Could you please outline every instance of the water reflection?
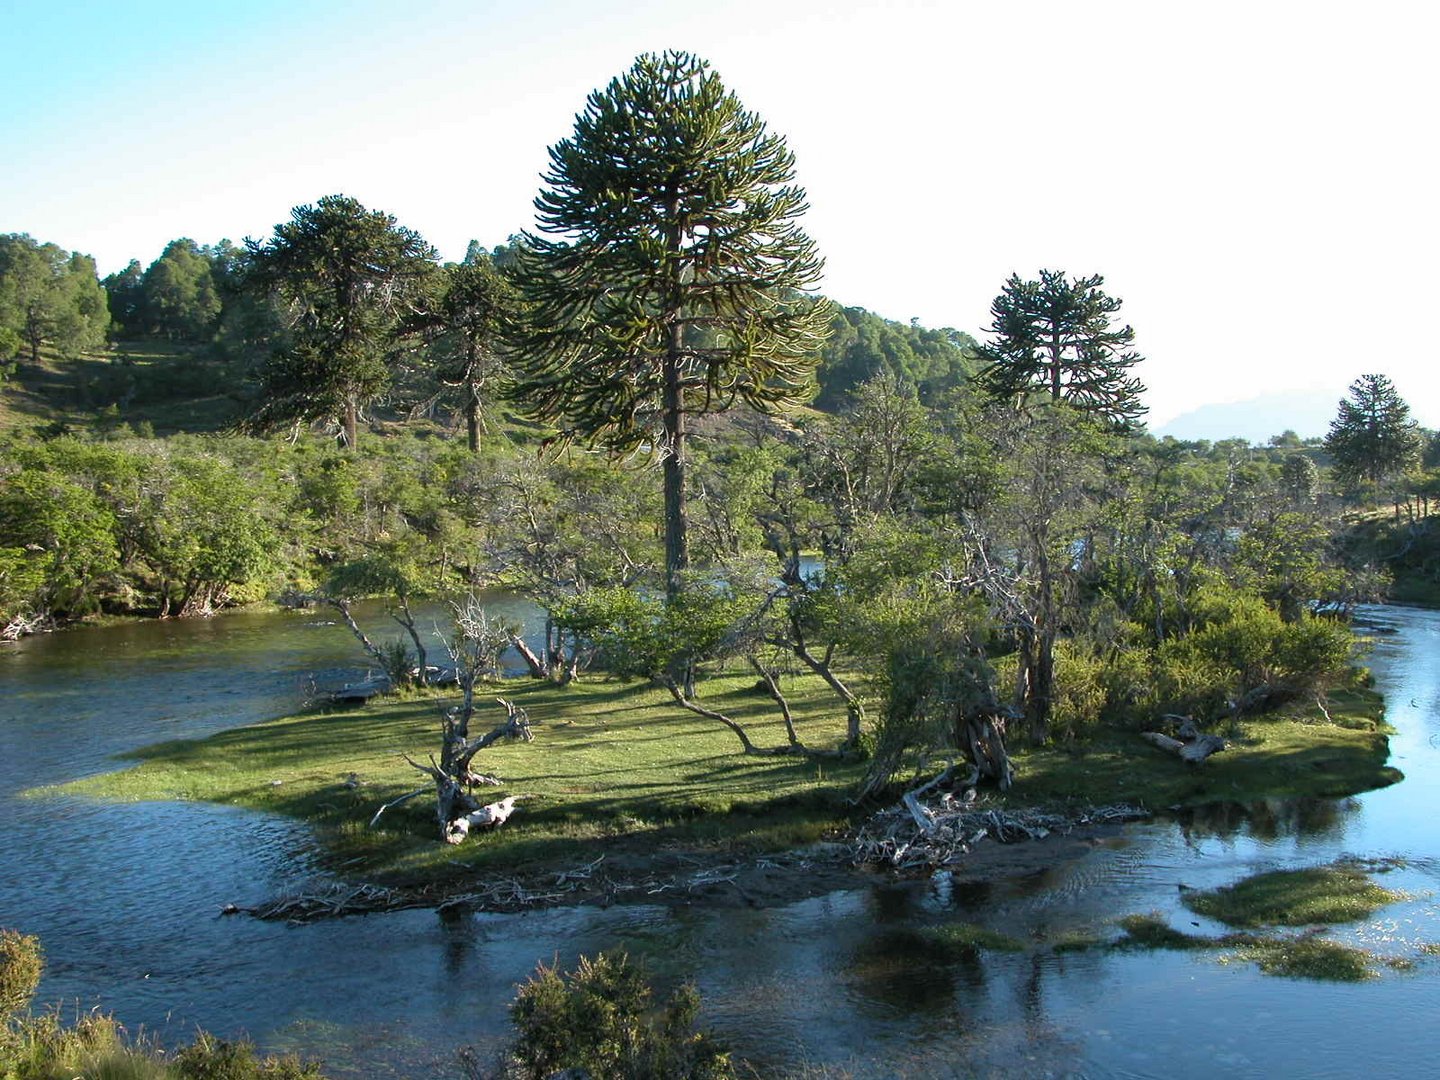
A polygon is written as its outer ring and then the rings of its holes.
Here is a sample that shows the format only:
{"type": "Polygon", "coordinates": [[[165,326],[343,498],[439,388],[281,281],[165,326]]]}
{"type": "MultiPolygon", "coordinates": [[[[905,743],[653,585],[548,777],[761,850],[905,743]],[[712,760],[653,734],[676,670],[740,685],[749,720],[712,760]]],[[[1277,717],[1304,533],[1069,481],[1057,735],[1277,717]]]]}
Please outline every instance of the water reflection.
{"type": "Polygon", "coordinates": [[[1345,817],[1359,810],[1361,805],[1357,799],[1273,798],[1244,803],[1225,802],[1184,809],[1175,813],[1174,817],[1186,841],[1210,837],[1228,839],[1244,836],[1271,842],[1284,837],[1298,837],[1318,839],[1339,839],[1346,827],[1345,817]]]}

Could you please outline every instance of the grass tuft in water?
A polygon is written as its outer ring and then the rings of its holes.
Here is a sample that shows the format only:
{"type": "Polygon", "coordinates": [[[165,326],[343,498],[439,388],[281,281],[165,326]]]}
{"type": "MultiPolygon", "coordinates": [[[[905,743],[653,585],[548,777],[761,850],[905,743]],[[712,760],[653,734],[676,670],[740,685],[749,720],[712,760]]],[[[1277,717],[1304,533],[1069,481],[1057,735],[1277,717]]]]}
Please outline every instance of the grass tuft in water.
{"type": "Polygon", "coordinates": [[[1382,964],[1400,972],[1414,969],[1415,961],[1402,957],[1383,957],[1364,949],[1323,938],[1312,932],[1291,936],[1270,936],[1241,932],[1215,937],[1185,933],[1170,926],[1160,913],[1127,916],[1118,921],[1126,935],[1112,944],[1115,949],[1234,950],[1219,958],[1222,964],[1237,960],[1255,964],[1262,973],[1274,976],[1336,982],[1359,982],[1379,977],[1377,969],[1382,964]]]}
{"type": "Polygon", "coordinates": [[[1124,949],[1158,949],[1185,950],[1213,948],[1219,943],[1214,939],[1182,932],[1172,928],[1159,912],[1124,916],[1118,921],[1125,934],[1113,947],[1124,949]]]}
{"type": "Polygon", "coordinates": [[[1075,931],[1062,933],[1050,939],[1048,943],[1052,951],[1057,954],[1080,952],[1100,947],[1103,943],[1101,939],[1091,934],[1075,931]]]}
{"type": "Polygon", "coordinates": [[[1234,927],[1301,926],[1353,922],[1369,917],[1378,909],[1405,898],[1404,894],[1383,888],[1369,879],[1369,872],[1393,865],[1342,861],[1326,866],[1294,870],[1271,871],[1246,878],[1234,885],[1210,891],[1187,893],[1183,901],[1191,910],[1234,927]]]}
{"type": "Polygon", "coordinates": [[[959,922],[936,926],[926,927],[917,932],[924,944],[938,953],[942,959],[969,956],[983,950],[1002,952],[1019,952],[1024,950],[1024,944],[1017,939],[972,923],[959,922]]]}
{"type": "MultiPolygon", "coordinates": [[[[1263,973],[1276,976],[1335,982],[1358,982],[1376,978],[1377,957],[1367,950],[1309,935],[1296,937],[1252,938],[1237,950],[1237,956],[1256,964],[1263,973]]],[[[1391,966],[1404,961],[1386,961],[1391,966]]]]}

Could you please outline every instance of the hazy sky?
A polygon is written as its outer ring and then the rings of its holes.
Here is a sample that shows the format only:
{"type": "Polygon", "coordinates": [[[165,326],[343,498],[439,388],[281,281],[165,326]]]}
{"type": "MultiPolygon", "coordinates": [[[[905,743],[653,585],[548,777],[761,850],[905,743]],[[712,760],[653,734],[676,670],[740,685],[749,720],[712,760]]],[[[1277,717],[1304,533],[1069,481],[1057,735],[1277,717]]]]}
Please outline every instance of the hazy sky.
{"type": "Polygon", "coordinates": [[[575,0],[310,3],[250,0],[243,4],[3,0],[0,20],[7,56],[0,70],[0,232],[18,231],[96,256],[102,273],[154,259],[168,240],[263,237],[296,206],[339,192],[391,213],[457,260],[472,237],[490,246],[529,226],[546,147],[569,133],[589,91],[625,70],[638,53],[679,47],[705,56],[742,101],[788,139],[812,205],[805,224],[827,258],[824,293],[889,317],[982,332],[991,302],[1010,272],[1033,277],[1041,267],[1102,274],[1137,334],[1153,427],[1200,404],[1295,389],[1341,393],[1362,372],[1388,373],[1424,424],[1440,427],[1440,350],[1428,328],[1440,289],[1436,156],[1440,7],[1425,2],[1213,2],[868,2],[575,0]]]}

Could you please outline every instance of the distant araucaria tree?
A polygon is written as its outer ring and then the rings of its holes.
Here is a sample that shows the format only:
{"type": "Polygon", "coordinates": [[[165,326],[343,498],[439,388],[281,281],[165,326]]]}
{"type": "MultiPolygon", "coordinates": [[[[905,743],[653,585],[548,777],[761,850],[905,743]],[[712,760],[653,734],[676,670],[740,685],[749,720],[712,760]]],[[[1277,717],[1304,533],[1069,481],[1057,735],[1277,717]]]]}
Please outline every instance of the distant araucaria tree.
{"type": "Polygon", "coordinates": [[[1335,470],[1341,481],[1351,483],[1363,479],[1373,483],[1403,471],[1418,460],[1423,442],[1418,426],[1411,418],[1409,407],[1386,376],[1378,374],[1361,375],[1349,388],[1349,397],[1340,401],[1337,414],[1325,439],[1325,447],[1334,459],[1335,470]]]}

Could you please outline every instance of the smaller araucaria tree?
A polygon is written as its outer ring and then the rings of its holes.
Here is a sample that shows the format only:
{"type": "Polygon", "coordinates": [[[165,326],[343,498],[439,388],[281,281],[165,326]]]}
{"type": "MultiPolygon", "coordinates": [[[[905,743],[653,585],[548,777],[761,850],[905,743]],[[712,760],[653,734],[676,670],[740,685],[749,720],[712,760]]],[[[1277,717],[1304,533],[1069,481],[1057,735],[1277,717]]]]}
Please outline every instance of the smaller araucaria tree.
{"type": "Polygon", "coordinates": [[[1337,477],[1345,485],[1359,481],[1378,482],[1403,471],[1418,460],[1422,446],[1422,438],[1417,424],[1411,419],[1409,407],[1386,376],[1367,373],[1351,384],[1348,398],[1342,399],[1325,440],[1325,448],[1332,456],[1337,477]]]}
{"type": "Polygon", "coordinates": [[[272,355],[261,374],[261,404],[251,420],[252,426],[266,428],[302,421],[338,420],[346,447],[355,448],[359,411],[390,384],[385,355],[399,318],[432,268],[433,250],[418,233],[398,225],[392,215],[367,209],[353,198],[334,194],[293,210],[291,220],[276,225],[273,237],[265,241],[246,240],[249,257],[247,284],[253,289],[277,295],[284,305],[290,325],[289,339],[272,355]]]}
{"type": "Polygon", "coordinates": [[[1116,427],[1128,427],[1147,411],[1139,400],[1145,386],[1128,371],[1144,358],[1131,348],[1135,335],[1131,326],[1113,327],[1112,322],[1122,303],[1101,291],[1102,275],[1070,279],[1061,271],[1041,270],[1039,281],[1026,281],[1013,274],[992,304],[991,341],[977,348],[977,356],[986,366],[980,376],[981,385],[997,399],[1013,401],[1038,396],[1072,405],[1080,411],[1100,416],[1116,427]]]}
{"type": "Polygon", "coordinates": [[[504,365],[499,347],[502,334],[517,316],[518,300],[511,286],[484,252],[473,252],[463,263],[447,265],[438,277],[432,294],[402,323],[405,331],[418,337],[423,344],[434,378],[444,387],[457,391],[466,421],[468,446],[472,452],[479,450],[480,437],[486,428],[486,413],[493,407],[491,390],[497,385],[504,365]]]}

